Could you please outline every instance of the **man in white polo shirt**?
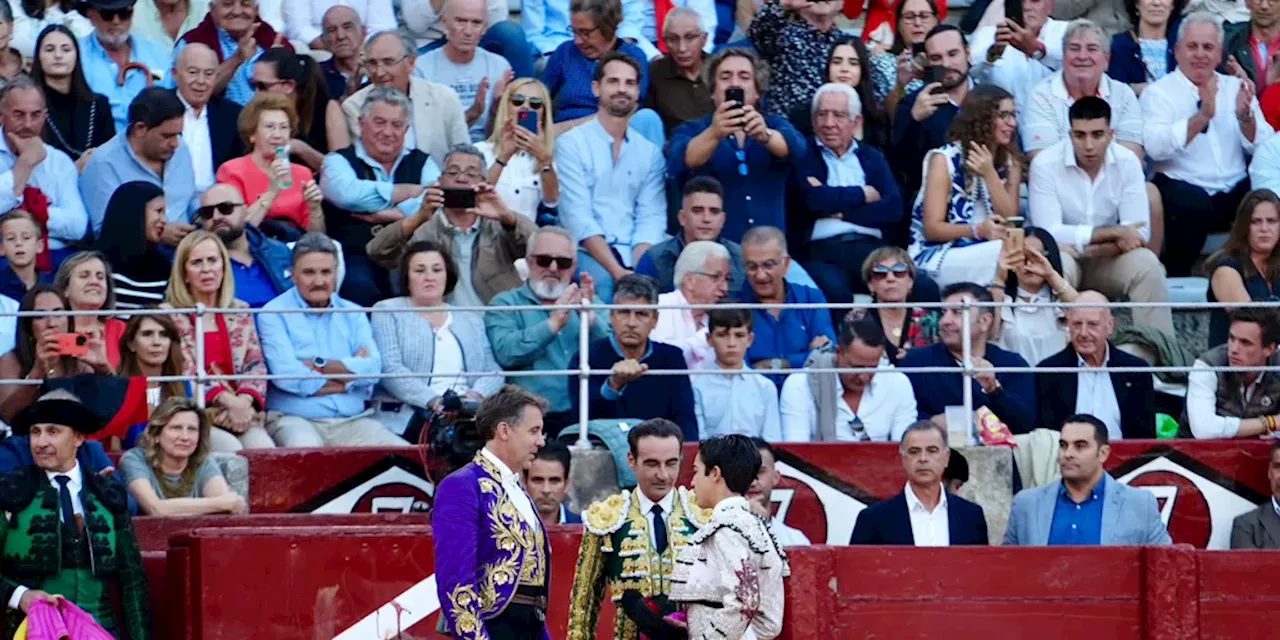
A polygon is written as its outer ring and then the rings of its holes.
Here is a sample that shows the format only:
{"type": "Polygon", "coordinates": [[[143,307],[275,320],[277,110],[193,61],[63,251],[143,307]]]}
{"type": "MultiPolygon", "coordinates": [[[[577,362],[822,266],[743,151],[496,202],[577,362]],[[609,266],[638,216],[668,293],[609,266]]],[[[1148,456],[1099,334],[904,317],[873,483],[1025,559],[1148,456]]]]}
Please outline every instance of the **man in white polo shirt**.
{"type": "MultiPolygon", "coordinates": [[[[1049,231],[1063,249],[1064,271],[1078,273],[1082,288],[1099,290],[1110,298],[1124,297],[1136,302],[1161,302],[1169,300],[1164,268],[1156,255],[1146,246],[1150,238],[1149,202],[1142,164],[1135,153],[1117,143],[1111,125],[1111,109],[1106,101],[1093,95],[1079,99],[1069,108],[1070,137],[1043,150],[1032,162],[1030,182],[1030,216],[1033,224],[1049,231]]],[[[1134,321],[1174,334],[1169,308],[1135,308],[1134,321]]]]}

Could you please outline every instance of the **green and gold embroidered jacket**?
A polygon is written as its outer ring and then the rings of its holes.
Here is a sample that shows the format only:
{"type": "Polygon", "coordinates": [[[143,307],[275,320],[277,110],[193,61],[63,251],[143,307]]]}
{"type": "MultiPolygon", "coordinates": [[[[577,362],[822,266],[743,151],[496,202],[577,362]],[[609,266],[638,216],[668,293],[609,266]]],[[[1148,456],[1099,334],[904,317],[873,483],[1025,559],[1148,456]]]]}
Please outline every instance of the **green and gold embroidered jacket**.
{"type": "MultiPolygon", "coordinates": [[[[0,529],[0,603],[6,603],[19,585],[38,590],[55,581],[66,570],[77,566],[74,560],[66,557],[58,494],[50,484],[44,471],[30,465],[0,477],[0,529]]],[[[84,509],[84,534],[88,541],[88,565],[80,569],[102,582],[104,594],[116,590],[122,613],[122,621],[99,621],[104,627],[117,629],[122,640],[146,640],[151,636],[148,593],[140,550],[133,532],[124,488],[94,474],[85,472],[80,498],[84,509]]],[[[97,602],[75,603],[86,610],[95,611],[102,609],[97,602]]]]}
{"type": "MultiPolygon", "coordinates": [[[[572,593],[568,640],[594,640],[606,583],[610,588],[612,600],[616,603],[625,591],[635,589],[647,597],[667,593],[677,551],[691,544],[690,539],[710,517],[710,511],[699,508],[692,491],[678,486],[671,513],[667,517],[669,545],[660,557],[653,546],[647,517],[639,509],[638,489],[614,495],[593,504],[583,514],[584,532],[579,554],[572,593]]],[[[638,636],[635,624],[620,611],[616,614],[613,637],[617,640],[635,640],[638,636]]]]}

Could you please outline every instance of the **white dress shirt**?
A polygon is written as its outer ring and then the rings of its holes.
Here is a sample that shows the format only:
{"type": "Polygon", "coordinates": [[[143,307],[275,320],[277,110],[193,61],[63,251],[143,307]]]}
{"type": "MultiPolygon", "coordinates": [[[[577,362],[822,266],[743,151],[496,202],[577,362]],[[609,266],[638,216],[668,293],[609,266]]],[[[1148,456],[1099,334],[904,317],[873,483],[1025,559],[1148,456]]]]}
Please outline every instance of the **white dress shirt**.
{"type": "MultiPolygon", "coordinates": [[[[1083,357],[1078,356],[1079,371],[1077,385],[1077,398],[1074,413],[1093,415],[1105,424],[1110,440],[1119,440],[1123,438],[1121,427],[1121,413],[1110,372],[1095,370],[1086,363],[1083,357]]],[[[1109,365],[1110,355],[1107,344],[1103,367],[1109,365]]]]}
{"type": "Polygon", "coordinates": [[[465,370],[464,356],[460,343],[451,328],[453,317],[451,312],[444,323],[433,332],[435,342],[433,352],[432,375],[429,384],[434,393],[441,395],[449,391],[462,395],[468,391],[468,380],[458,375],[465,370]]]}
{"type": "Polygon", "coordinates": [[[1028,96],[1035,85],[1061,68],[1063,57],[1063,39],[1069,22],[1050,18],[1046,20],[1039,33],[1039,41],[1045,45],[1045,56],[1038,61],[1028,57],[1021,51],[1011,46],[1006,46],[1000,58],[993,63],[988,62],[988,52],[995,43],[996,27],[983,27],[975,30],[970,39],[971,65],[971,74],[978,83],[988,82],[1004,88],[1013,95],[1015,105],[1025,104],[1028,96]]]}
{"type": "MultiPolygon", "coordinates": [[[[539,203],[556,208],[559,200],[547,202],[543,197],[542,181],[545,176],[538,168],[536,159],[528,153],[521,151],[510,157],[497,183],[494,187],[506,206],[513,212],[536,222],[539,203]]],[[[492,166],[497,158],[494,144],[487,141],[476,143],[476,148],[485,156],[486,166],[492,166]]]]}
{"type": "MultiPolygon", "coordinates": [[[[1186,408],[1190,430],[1196,439],[1227,439],[1234,438],[1240,429],[1241,417],[1220,415],[1217,410],[1218,373],[1204,370],[1211,365],[1200,359],[1196,359],[1193,364],[1193,370],[1189,373],[1186,408]]],[[[1250,399],[1257,386],[1256,382],[1245,389],[1244,396],[1246,400],[1250,399]]]]}
{"type": "MultiPolygon", "coordinates": [[[[856,153],[859,144],[854,140],[844,155],[838,156],[820,141],[815,142],[821,151],[821,155],[828,172],[826,185],[832,187],[866,187],[866,174],[856,153]]],[[[837,218],[823,218],[815,221],[811,240],[822,240],[849,233],[855,233],[882,239],[882,230],[859,225],[837,218]]]]}
{"type": "MultiPolygon", "coordinates": [[[[713,366],[715,358],[714,351],[707,339],[707,318],[705,314],[701,323],[695,322],[692,309],[676,308],[659,309],[659,316],[654,328],[650,335],[650,340],[673,345],[681,349],[689,369],[704,369],[713,366]]],[[[659,295],[658,305],[688,305],[688,300],[678,288],[670,292],[659,295]]]]}
{"type": "Polygon", "coordinates": [[[1078,165],[1073,144],[1069,138],[1049,146],[1037,155],[1030,165],[1029,206],[1031,223],[1048,231],[1061,246],[1075,246],[1081,253],[1090,243],[1096,227],[1145,223],[1138,231],[1145,241],[1150,239],[1150,212],[1143,164],[1133,152],[1113,141],[1106,151],[1102,167],[1094,179],[1078,165]]]}
{"type": "MultiPolygon", "coordinates": [[[[60,492],[61,485],[54,479],[62,474],[71,478],[67,485],[71,500],[74,514],[84,516],[84,508],[80,496],[84,483],[83,475],[77,461],[72,469],[65,473],[45,471],[50,484],[56,492],[60,492]]],[[[29,589],[25,586],[19,585],[14,590],[8,602],[9,609],[19,609],[22,598],[29,589]]]]}
{"type": "Polygon", "coordinates": [[[914,494],[909,482],[904,489],[904,494],[907,504],[915,547],[945,547],[950,545],[947,490],[940,487],[940,500],[931,513],[914,494]]]}
{"type": "MultiPolygon", "coordinates": [[[[912,385],[909,379],[883,360],[878,371],[864,392],[856,415],[844,399],[842,386],[836,390],[841,394],[837,398],[836,433],[838,441],[868,441],[895,442],[900,441],[908,426],[917,420],[917,406],[912,385]],[[856,418],[862,422],[862,429],[855,433],[851,425],[856,418]]],[[[793,373],[788,376],[781,389],[780,409],[784,442],[808,442],[816,439],[818,432],[818,409],[811,391],[808,373],[793,373]]]]}
{"type": "MultiPolygon", "coordinates": [[[[651,500],[641,491],[636,492],[639,510],[644,514],[648,522],[650,543],[656,548],[656,528],[660,526],[669,528],[669,521],[674,505],[676,491],[673,489],[657,503],[651,500]],[[661,504],[664,521],[656,523],[652,509],[654,504],[661,504]]],[[[668,542],[672,538],[668,530],[668,542]]]]}
{"type": "MultiPolygon", "coordinates": [[[[1062,72],[1058,72],[1033,87],[1025,103],[1020,106],[1019,122],[1022,141],[1026,152],[1039,151],[1059,141],[1068,140],[1070,131],[1069,108],[1075,101],[1068,93],[1062,72]]],[[[1099,84],[1097,95],[1108,103],[1111,109],[1111,127],[1115,132],[1116,140],[1142,145],[1142,108],[1135,93],[1127,84],[1116,81],[1104,74],[1099,84]]]]}
{"type": "Polygon", "coordinates": [[[215,181],[215,173],[216,169],[213,165],[212,150],[207,105],[197,113],[195,109],[178,92],[178,96],[184,106],[182,141],[187,147],[191,155],[195,177],[196,191],[202,192],[208,189],[215,181]]]}
{"type": "Polygon", "coordinates": [[[810,540],[804,533],[799,530],[789,526],[782,522],[777,517],[768,519],[768,526],[771,532],[780,545],[784,547],[799,546],[809,546],[812,544],[810,540]]]}
{"type": "Polygon", "coordinates": [[[529,497],[516,474],[495,455],[486,448],[481,448],[481,454],[497,467],[500,473],[502,485],[508,497],[526,524],[535,528],[541,526],[540,521],[529,497]]]}
{"type": "Polygon", "coordinates": [[[285,30],[286,36],[292,40],[308,44],[322,35],[322,20],[326,11],[334,6],[347,6],[354,9],[369,34],[387,30],[395,30],[397,26],[392,0],[291,0],[283,3],[285,30]]]}
{"type": "Polygon", "coordinates": [[[1053,301],[1047,285],[1037,292],[1031,293],[1019,288],[1016,293],[1017,299],[1013,305],[1001,307],[999,311],[1002,321],[1000,334],[993,344],[1018,354],[1030,363],[1037,363],[1062,350],[1067,345],[1068,337],[1059,311],[1047,305],[1053,301]]]}
{"type": "Polygon", "coordinates": [[[1217,88],[1215,114],[1207,129],[1199,133],[1188,144],[1187,135],[1188,122],[1199,110],[1199,94],[1197,88],[1179,68],[1147,86],[1140,98],[1144,121],[1143,137],[1146,154],[1153,160],[1156,173],[1203,188],[1211,195],[1229,190],[1247,176],[1246,154],[1252,154],[1258,144],[1263,144],[1274,132],[1266,120],[1255,97],[1251,103],[1255,124],[1255,135],[1252,142],[1241,133],[1235,107],[1242,80],[1230,75],[1217,74],[1217,88]]]}

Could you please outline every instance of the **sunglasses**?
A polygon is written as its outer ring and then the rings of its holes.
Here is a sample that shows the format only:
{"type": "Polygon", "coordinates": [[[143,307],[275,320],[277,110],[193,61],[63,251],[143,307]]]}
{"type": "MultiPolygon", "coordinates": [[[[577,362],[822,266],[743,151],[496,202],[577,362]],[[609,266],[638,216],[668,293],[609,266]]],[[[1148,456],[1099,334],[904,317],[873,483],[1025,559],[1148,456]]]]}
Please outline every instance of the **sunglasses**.
{"type": "Polygon", "coordinates": [[[567,270],[573,266],[574,259],[570,257],[543,255],[534,255],[533,260],[536,265],[541,268],[550,268],[553,263],[560,270],[567,270]]]}
{"type": "Polygon", "coordinates": [[[510,99],[511,105],[515,107],[522,107],[527,101],[530,109],[537,111],[542,109],[544,102],[541,97],[526,97],[522,95],[513,95],[510,99]]]}
{"type": "Polygon", "coordinates": [[[134,9],[131,7],[116,9],[99,9],[99,14],[104,22],[110,22],[114,21],[118,18],[126,21],[132,19],[134,9]]]}
{"type": "Polygon", "coordinates": [[[229,216],[233,214],[241,204],[233,202],[225,202],[199,207],[196,211],[196,219],[211,219],[215,211],[222,216],[229,216]]]}
{"type": "Polygon", "coordinates": [[[876,280],[887,278],[891,274],[898,278],[906,277],[910,271],[909,267],[903,263],[896,263],[890,266],[882,265],[877,265],[871,269],[871,279],[876,280]]]}

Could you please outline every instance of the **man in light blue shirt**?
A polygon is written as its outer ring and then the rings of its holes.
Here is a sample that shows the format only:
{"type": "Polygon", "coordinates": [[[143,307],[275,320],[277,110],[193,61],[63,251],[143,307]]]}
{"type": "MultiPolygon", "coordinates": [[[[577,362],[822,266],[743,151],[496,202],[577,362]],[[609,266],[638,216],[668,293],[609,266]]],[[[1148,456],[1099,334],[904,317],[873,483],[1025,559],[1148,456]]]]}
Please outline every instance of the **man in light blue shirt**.
{"type": "Polygon", "coordinates": [[[322,167],[320,187],[323,194],[328,235],[342,244],[347,276],[342,295],[363,306],[370,306],[392,294],[388,272],[369,259],[366,246],[373,237],[374,227],[397,223],[406,217],[415,215],[422,206],[425,185],[434,183],[440,176],[439,166],[420,149],[406,149],[405,141],[413,116],[408,98],[396,88],[388,87],[373,87],[360,109],[358,137],[353,146],[327,154],[322,167]]]}
{"type": "Polygon", "coordinates": [[[599,101],[598,117],[567,132],[557,140],[555,156],[561,191],[559,210],[562,222],[577,240],[581,271],[594,277],[597,293],[606,303],[612,300],[613,281],[630,272],[652,245],[664,239],[667,216],[664,186],[665,164],[661,149],[628,125],[639,98],[640,62],[615,51],[602,57],[597,66],[592,87],[599,101]]]}
{"type": "Polygon", "coordinates": [[[194,228],[189,222],[191,215],[199,205],[191,156],[181,140],[185,107],[172,90],[150,88],[142,91],[129,107],[129,125],[97,149],[87,163],[80,179],[80,192],[95,235],[100,233],[107,205],[118,186],[133,181],[142,181],[161,186],[165,193],[167,222],[162,240],[167,245],[174,246],[194,228]]]}
{"type": "Polygon", "coordinates": [[[94,27],[94,32],[79,40],[81,63],[86,81],[92,90],[107,97],[110,104],[117,132],[124,131],[127,124],[127,113],[132,100],[144,89],[148,87],[148,73],[158,85],[166,79],[166,71],[172,67],[169,52],[160,44],[130,35],[134,0],[87,0],[83,11],[94,27]],[[118,82],[121,69],[130,65],[142,65],[145,69],[130,68],[126,73],[123,85],[118,82]]]}
{"type": "Polygon", "coordinates": [[[733,373],[728,375],[714,374],[690,376],[693,387],[699,440],[734,433],[760,438],[772,442],[782,441],[777,387],[769,380],[745,364],[745,354],[754,339],[752,311],[742,309],[716,309],[708,312],[708,326],[707,341],[715,351],[715,362],[711,369],[733,373]]]}
{"type": "Polygon", "coordinates": [[[0,211],[7,211],[24,206],[25,189],[30,188],[38,189],[48,200],[48,218],[46,224],[49,247],[55,254],[55,266],[65,256],[67,244],[82,239],[88,226],[88,217],[79,192],[79,173],[73,161],[64,153],[45,144],[40,137],[47,114],[43,90],[26,76],[19,76],[7,84],[0,96],[0,201],[0,211]]]}
{"type": "Polygon", "coordinates": [[[381,374],[381,360],[368,318],[361,312],[340,313],[333,310],[358,308],[335,294],[338,258],[334,242],[320,233],[308,233],[298,240],[293,249],[292,274],[295,286],[262,307],[265,311],[310,310],[306,313],[264,314],[258,316],[258,330],[266,362],[271,373],[302,378],[273,380],[267,402],[268,410],[286,414],[266,427],[277,444],[286,447],[348,446],[395,446],[408,444],[372,417],[372,411],[365,407],[379,379],[340,377],[381,374]]]}

